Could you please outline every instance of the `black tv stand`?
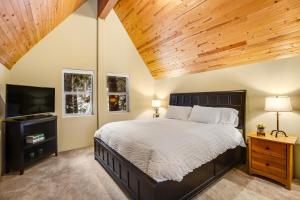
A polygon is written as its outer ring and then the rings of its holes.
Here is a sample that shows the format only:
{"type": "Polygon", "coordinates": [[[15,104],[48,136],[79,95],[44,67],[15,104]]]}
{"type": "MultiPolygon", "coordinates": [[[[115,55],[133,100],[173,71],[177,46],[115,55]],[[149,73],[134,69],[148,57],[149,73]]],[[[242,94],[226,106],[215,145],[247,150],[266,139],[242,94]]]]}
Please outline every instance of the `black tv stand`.
{"type": "Polygon", "coordinates": [[[50,117],[54,116],[51,114],[40,114],[36,115],[31,115],[18,117],[7,119],[9,120],[13,119],[11,120],[21,121],[35,119],[37,119],[50,117]]]}
{"type": "Polygon", "coordinates": [[[49,156],[53,154],[57,157],[57,117],[50,115],[34,115],[29,117],[27,116],[23,118],[12,118],[4,120],[5,138],[5,172],[7,173],[11,170],[19,170],[21,176],[24,172],[24,169],[30,166],[40,160],[49,156]],[[31,135],[37,134],[38,133],[43,133],[45,137],[44,140],[34,144],[26,143],[26,136],[31,135]]]}

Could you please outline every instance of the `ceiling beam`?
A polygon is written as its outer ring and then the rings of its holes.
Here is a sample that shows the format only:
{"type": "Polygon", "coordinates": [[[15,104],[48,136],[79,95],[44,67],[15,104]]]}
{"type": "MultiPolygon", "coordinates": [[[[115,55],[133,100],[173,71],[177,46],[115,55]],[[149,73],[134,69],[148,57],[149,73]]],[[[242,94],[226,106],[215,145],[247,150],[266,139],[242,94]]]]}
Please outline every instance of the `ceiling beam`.
{"type": "Polygon", "coordinates": [[[102,18],[100,19],[105,19],[106,17],[109,13],[114,7],[118,1],[119,0],[98,0],[98,17],[102,18]]]}

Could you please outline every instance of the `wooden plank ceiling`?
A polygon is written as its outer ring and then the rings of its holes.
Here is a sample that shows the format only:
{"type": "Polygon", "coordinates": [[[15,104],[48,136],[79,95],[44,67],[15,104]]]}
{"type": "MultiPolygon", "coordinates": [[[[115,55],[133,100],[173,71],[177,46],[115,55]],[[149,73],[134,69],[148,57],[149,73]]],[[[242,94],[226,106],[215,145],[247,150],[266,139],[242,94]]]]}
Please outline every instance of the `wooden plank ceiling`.
{"type": "MultiPolygon", "coordinates": [[[[87,0],[1,0],[0,3],[0,62],[8,68],[10,68],[39,41],[50,32],[61,22],[75,10],[87,0]]],[[[71,34],[70,32],[65,34],[71,34]]]]}
{"type": "Polygon", "coordinates": [[[176,76],[187,73],[193,73],[217,69],[265,60],[292,56],[300,54],[300,0],[120,0],[115,7],[115,11],[151,72],[154,78],[176,76]]]}

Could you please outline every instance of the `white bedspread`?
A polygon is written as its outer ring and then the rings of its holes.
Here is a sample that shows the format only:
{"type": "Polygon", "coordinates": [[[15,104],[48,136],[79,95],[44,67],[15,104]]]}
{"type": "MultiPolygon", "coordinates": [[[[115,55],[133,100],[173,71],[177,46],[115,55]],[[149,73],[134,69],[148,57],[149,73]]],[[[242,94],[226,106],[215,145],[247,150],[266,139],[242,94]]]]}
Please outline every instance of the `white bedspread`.
{"type": "Polygon", "coordinates": [[[210,161],[227,150],[234,148],[240,145],[246,147],[241,133],[235,127],[228,125],[204,124],[195,122],[169,119],[153,119],[151,120],[140,120],[115,122],[109,123],[103,126],[95,133],[95,137],[100,139],[136,166],[155,180],[159,182],[168,180],[181,181],[185,175],[204,164],[210,161]]]}

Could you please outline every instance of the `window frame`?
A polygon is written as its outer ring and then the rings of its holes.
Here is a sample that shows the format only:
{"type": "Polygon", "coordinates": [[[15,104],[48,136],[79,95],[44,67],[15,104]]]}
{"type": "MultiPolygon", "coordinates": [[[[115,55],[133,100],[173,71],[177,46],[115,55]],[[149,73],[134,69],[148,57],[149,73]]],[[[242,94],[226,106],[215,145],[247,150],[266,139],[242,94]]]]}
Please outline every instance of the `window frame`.
{"type": "Polygon", "coordinates": [[[74,69],[63,69],[62,74],[62,114],[63,118],[76,117],[83,117],[94,116],[94,76],[94,71],[92,70],[74,69]],[[92,91],[90,92],[67,92],[65,91],[64,76],[66,73],[79,74],[87,74],[92,76],[92,83],[91,81],[92,87],[92,91]],[[66,113],[66,95],[70,94],[68,95],[73,94],[77,95],[84,94],[90,94],[91,96],[91,105],[92,111],[89,113],[84,114],[82,113],[74,113],[70,114],[66,113]]]}
{"type": "Polygon", "coordinates": [[[107,106],[107,110],[109,113],[116,114],[125,114],[130,112],[130,102],[129,79],[130,78],[129,74],[124,74],[112,73],[108,73],[107,72],[105,81],[106,87],[106,93],[107,99],[106,97],[107,106]],[[108,86],[108,82],[107,81],[109,76],[121,77],[125,77],[126,79],[126,92],[109,92],[108,86]],[[127,108],[124,112],[124,110],[120,111],[110,111],[109,100],[109,95],[125,95],[126,97],[126,102],[127,108]]]}

